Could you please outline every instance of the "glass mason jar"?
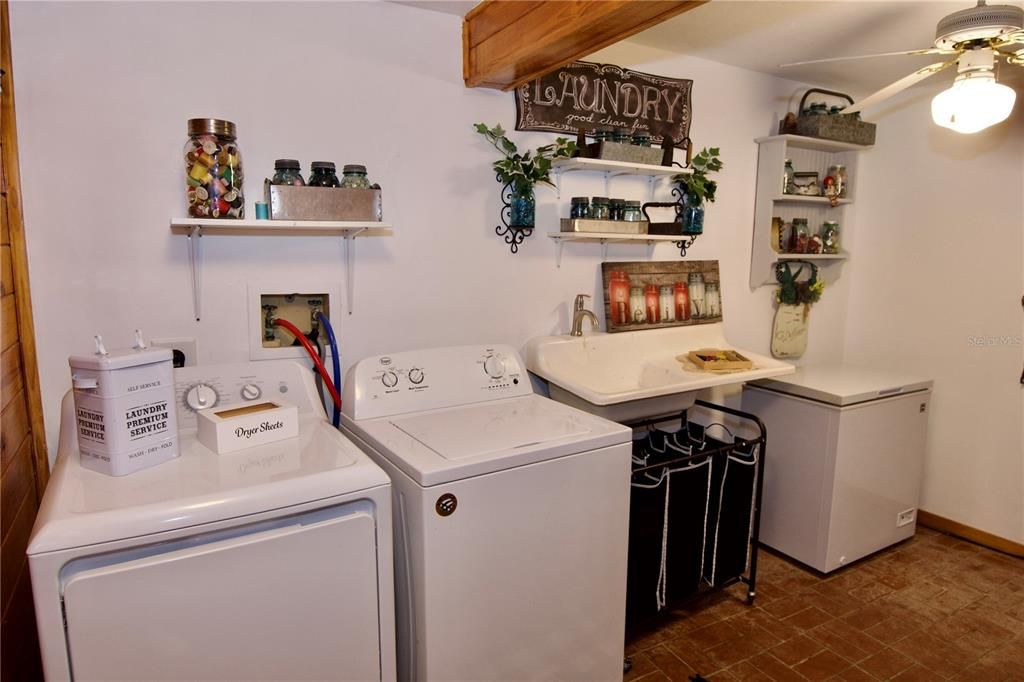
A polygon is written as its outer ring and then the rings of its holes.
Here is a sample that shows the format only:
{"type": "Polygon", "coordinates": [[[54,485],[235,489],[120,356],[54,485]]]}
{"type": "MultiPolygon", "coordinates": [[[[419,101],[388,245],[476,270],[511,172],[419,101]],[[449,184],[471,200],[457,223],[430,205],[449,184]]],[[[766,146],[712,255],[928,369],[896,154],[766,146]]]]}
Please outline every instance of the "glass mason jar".
{"type": "Polygon", "coordinates": [[[589,200],[587,197],[573,197],[571,200],[571,207],[570,218],[575,219],[583,219],[590,218],[591,214],[589,200]]]}
{"type": "Polygon", "coordinates": [[[847,171],[845,165],[837,164],[829,167],[827,175],[832,177],[840,198],[846,198],[848,189],[847,176],[847,171]]]}
{"type": "Polygon", "coordinates": [[[188,137],[184,149],[186,195],[189,217],[200,218],[244,218],[243,173],[241,154],[236,142],[236,128],[234,123],[225,120],[201,118],[187,120],[188,137]]]}
{"type": "Polygon", "coordinates": [[[611,271],[608,290],[612,323],[616,325],[620,325],[628,323],[630,316],[630,281],[626,271],[611,271]]]}
{"type": "Polygon", "coordinates": [[[609,207],[609,216],[611,220],[621,221],[624,220],[625,206],[625,200],[614,198],[610,200],[609,207]]]}
{"type": "Polygon", "coordinates": [[[632,144],[636,146],[647,147],[651,147],[652,143],[650,134],[645,132],[638,132],[633,134],[632,139],[632,144]]]}
{"type": "Polygon", "coordinates": [[[716,318],[721,316],[721,306],[719,282],[708,282],[705,287],[705,304],[707,317],[712,318],[716,318]]]}
{"type": "Polygon", "coordinates": [[[704,208],[702,204],[694,201],[688,194],[683,194],[683,205],[681,209],[682,227],[683,234],[688,235],[699,235],[703,233],[704,208]]]}
{"type": "Polygon", "coordinates": [[[643,324],[646,318],[644,292],[642,286],[630,286],[630,301],[631,321],[635,324],[643,324]]]}
{"type": "Polygon", "coordinates": [[[340,187],[341,184],[336,174],[336,167],[333,162],[315,161],[311,163],[311,173],[309,179],[308,186],[315,187],[340,187]]]}
{"type": "Polygon", "coordinates": [[[688,277],[688,290],[690,302],[690,319],[696,319],[706,317],[705,290],[705,286],[703,274],[698,272],[691,272],[688,277]]]}
{"type": "Polygon", "coordinates": [[[608,198],[596,196],[591,198],[591,218],[596,219],[606,220],[610,219],[610,207],[608,198]]]}
{"type": "Polygon", "coordinates": [[[645,287],[644,291],[646,320],[647,323],[658,323],[660,320],[660,305],[659,290],[656,285],[650,284],[645,287]]]}
{"type": "MultiPolygon", "coordinates": [[[[532,186],[522,187],[517,187],[513,185],[509,199],[509,226],[516,228],[533,228],[535,223],[535,194],[532,186]]],[[[346,187],[345,180],[341,186],[346,187]]],[[[349,173],[345,172],[346,178],[349,173]]]]}
{"type": "Polygon", "coordinates": [[[794,175],[795,171],[791,160],[785,158],[782,185],[782,190],[783,194],[791,194],[795,193],[794,180],[794,175]]]}
{"type": "Polygon", "coordinates": [[[622,129],[615,129],[612,134],[611,141],[624,144],[631,144],[632,136],[628,130],[622,129]]]}
{"type": "Polygon", "coordinates": [[[641,203],[640,201],[625,201],[623,220],[630,222],[638,222],[642,221],[641,203]]]}
{"type": "Polygon", "coordinates": [[[303,186],[306,184],[301,175],[299,161],[294,159],[277,159],[275,162],[275,173],[271,181],[272,185],[303,186]]]}
{"type": "MultiPolygon", "coordinates": [[[[366,166],[357,164],[346,164],[343,168],[343,176],[340,186],[344,188],[359,189],[370,189],[370,184],[367,177],[366,166]]],[[[530,193],[532,197],[532,187],[530,193]]]]}
{"type": "Polygon", "coordinates": [[[806,218],[793,218],[790,236],[789,253],[806,253],[810,236],[809,232],[808,223],[806,218]]]}
{"type": "Polygon", "coordinates": [[[607,141],[612,139],[613,131],[611,128],[597,128],[594,132],[593,138],[595,142],[607,141]]]}
{"type": "Polygon", "coordinates": [[[675,283],[674,287],[675,307],[675,317],[677,321],[684,321],[690,319],[690,309],[688,287],[687,282],[681,281],[675,283]]]}
{"type": "Polygon", "coordinates": [[[663,322],[675,321],[675,299],[672,285],[664,285],[659,288],[659,311],[660,317],[663,322]]]}
{"type": "Polygon", "coordinates": [[[820,236],[822,240],[823,252],[829,254],[838,254],[840,251],[840,227],[837,221],[825,221],[822,226],[820,236]]]}

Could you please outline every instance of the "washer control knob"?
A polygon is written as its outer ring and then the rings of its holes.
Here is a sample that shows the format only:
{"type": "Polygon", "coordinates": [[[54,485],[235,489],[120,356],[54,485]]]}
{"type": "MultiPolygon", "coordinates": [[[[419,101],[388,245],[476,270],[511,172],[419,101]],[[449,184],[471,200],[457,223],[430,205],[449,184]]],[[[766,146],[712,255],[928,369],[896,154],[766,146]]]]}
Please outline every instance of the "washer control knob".
{"type": "Polygon", "coordinates": [[[409,381],[414,384],[421,384],[425,378],[422,370],[418,368],[413,368],[409,370],[408,375],[409,381]]]}
{"type": "Polygon", "coordinates": [[[392,371],[387,371],[382,374],[381,380],[384,386],[388,388],[391,388],[397,385],[398,381],[398,377],[396,373],[392,371]]]}
{"type": "Polygon", "coordinates": [[[206,384],[200,383],[193,387],[187,392],[185,400],[188,407],[195,411],[207,409],[216,405],[218,400],[218,396],[214,388],[206,384]]]}
{"type": "Polygon", "coordinates": [[[501,356],[493,355],[488,355],[484,361],[484,371],[489,377],[497,379],[502,377],[505,372],[505,367],[503,358],[501,356]]]}
{"type": "Polygon", "coordinates": [[[245,400],[255,400],[260,398],[262,394],[260,387],[256,384],[248,383],[241,388],[240,395],[245,400]]]}

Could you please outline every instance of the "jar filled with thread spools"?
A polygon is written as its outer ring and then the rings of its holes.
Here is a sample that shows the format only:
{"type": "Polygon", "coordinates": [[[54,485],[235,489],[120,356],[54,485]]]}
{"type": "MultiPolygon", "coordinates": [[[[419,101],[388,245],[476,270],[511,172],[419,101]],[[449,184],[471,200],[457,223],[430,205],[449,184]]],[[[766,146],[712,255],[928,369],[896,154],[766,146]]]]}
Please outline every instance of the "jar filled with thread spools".
{"type": "Polygon", "coordinates": [[[242,157],[236,141],[236,127],[233,122],[210,118],[188,119],[187,127],[188,137],[184,147],[186,195],[189,218],[244,218],[244,209],[242,157]]]}

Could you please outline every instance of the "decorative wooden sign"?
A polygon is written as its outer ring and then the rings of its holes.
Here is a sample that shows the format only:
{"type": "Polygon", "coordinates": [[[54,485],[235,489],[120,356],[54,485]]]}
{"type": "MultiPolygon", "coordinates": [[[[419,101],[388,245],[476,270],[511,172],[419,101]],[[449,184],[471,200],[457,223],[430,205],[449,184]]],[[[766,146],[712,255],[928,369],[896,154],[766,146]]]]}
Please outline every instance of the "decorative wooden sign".
{"type": "Polygon", "coordinates": [[[691,120],[691,102],[692,80],[669,78],[625,69],[612,65],[583,62],[575,62],[515,89],[517,114],[516,130],[536,130],[575,134],[580,127],[589,133],[603,127],[650,133],[653,144],[660,145],[667,136],[679,148],[688,137],[691,120]]]}
{"type": "Polygon", "coordinates": [[[716,260],[700,261],[602,262],[602,274],[607,332],[617,332],[722,322],[719,266],[716,260]]]}

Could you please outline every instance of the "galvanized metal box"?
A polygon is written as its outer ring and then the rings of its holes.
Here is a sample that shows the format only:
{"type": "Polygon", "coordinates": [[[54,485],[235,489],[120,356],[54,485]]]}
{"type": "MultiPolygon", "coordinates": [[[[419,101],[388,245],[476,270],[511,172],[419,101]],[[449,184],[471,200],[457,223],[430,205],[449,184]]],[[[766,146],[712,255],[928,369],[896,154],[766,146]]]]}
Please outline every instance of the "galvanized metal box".
{"type": "Polygon", "coordinates": [[[382,221],[382,201],[380,189],[359,189],[273,185],[266,183],[265,187],[271,220],[372,221],[382,221]]]}
{"type": "Polygon", "coordinates": [[[590,219],[572,219],[562,218],[560,232],[575,232],[621,234],[647,234],[648,221],[633,221],[590,219]]]}

